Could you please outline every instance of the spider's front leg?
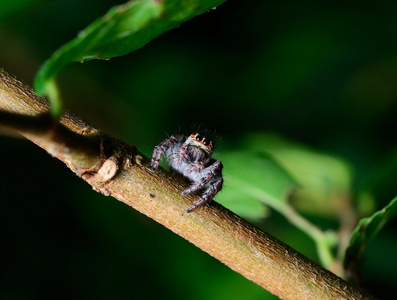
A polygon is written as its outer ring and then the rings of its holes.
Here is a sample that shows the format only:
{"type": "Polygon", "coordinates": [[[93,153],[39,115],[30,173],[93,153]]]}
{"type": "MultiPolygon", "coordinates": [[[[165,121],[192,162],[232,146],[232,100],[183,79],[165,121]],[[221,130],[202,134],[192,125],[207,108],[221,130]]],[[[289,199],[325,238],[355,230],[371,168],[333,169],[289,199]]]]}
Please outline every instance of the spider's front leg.
{"type": "Polygon", "coordinates": [[[185,173],[190,173],[195,171],[197,170],[201,171],[204,167],[205,166],[203,162],[200,162],[194,166],[185,173]]]}
{"type": "Polygon", "coordinates": [[[214,177],[213,183],[210,186],[203,194],[200,199],[193,203],[193,205],[189,207],[186,211],[188,213],[205,204],[209,205],[209,204],[215,196],[222,188],[223,183],[223,179],[221,175],[214,177]]]}
{"type": "Polygon", "coordinates": [[[216,161],[215,163],[208,167],[210,169],[209,170],[206,176],[203,177],[198,183],[199,184],[194,185],[188,189],[182,192],[182,195],[185,196],[204,187],[213,177],[221,173],[223,166],[221,162],[220,161],[216,161]]]}
{"type": "Polygon", "coordinates": [[[208,189],[204,192],[200,199],[195,202],[186,212],[188,213],[201,206],[205,204],[208,204],[221,189],[223,184],[222,171],[223,166],[220,161],[216,161],[215,163],[210,166],[207,175],[202,178],[196,185],[194,185],[182,193],[183,196],[187,195],[204,187],[208,184],[210,185],[208,189]]]}
{"type": "Polygon", "coordinates": [[[151,169],[152,171],[156,171],[159,165],[161,159],[164,153],[171,147],[176,143],[183,139],[183,135],[179,134],[175,134],[170,137],[159,144],[154,148],[150,165],[151,165],[151,169]]]}

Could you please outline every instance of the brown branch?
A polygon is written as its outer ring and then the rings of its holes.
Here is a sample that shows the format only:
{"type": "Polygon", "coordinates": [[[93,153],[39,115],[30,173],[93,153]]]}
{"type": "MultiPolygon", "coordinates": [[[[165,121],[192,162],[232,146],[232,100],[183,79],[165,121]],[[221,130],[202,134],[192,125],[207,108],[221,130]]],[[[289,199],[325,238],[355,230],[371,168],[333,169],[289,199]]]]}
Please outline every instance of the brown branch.
{"type": "Polygon", "coordinates": [[[49,152],[53,156],[63,161],[69,168],[103,194],[110,195],[155,220],[221,261],[232,269],[283,299],[370,299],[372,298],[311,261],[283,243],[256,228],[217,203],[188,214],[184,211],[196,200],[194,196],[181,197],[181,193],[187,186],[162,169],[154,173],[148,169],[149,160],[134,148],[122,142],[108,137],[79,118],[69,113],[64,113],[58,122],[48,118],[48,104],[46,100],[34,94],[32,90],[0,69],[0,124],[15,130],[49,152]]]}

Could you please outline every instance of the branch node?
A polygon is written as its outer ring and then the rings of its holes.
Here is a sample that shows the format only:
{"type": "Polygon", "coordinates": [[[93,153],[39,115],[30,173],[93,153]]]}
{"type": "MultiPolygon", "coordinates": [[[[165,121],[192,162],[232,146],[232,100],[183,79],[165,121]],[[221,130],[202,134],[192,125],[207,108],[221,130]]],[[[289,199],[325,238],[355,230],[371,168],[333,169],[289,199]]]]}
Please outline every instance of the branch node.
{"type": "Polygon", "coordinates": [[[102,165],[98,171],[96,175],[96,179],[100,182],[107,182],[111,180],[116,174],[119,169],[118,163],[115,157],[110,157],[109,159],[105,160],[105,161],[102,165]]]}

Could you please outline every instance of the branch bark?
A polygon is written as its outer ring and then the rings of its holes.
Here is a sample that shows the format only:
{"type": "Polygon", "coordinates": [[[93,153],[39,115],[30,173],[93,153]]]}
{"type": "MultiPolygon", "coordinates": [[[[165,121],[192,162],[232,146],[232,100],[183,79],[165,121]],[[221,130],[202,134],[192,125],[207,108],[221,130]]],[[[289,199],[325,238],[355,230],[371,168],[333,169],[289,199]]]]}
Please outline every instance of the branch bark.
{"type": "Polygon", "coordinates": [[[0,124],[19,133],[35,143],[66,164],[70,169],[100,192],[113,197],[123,202],[158,222],[224,263],[232,269],[283,299],[373,299],[373,297],[354,287],[332,273],[319,266],[291,248],[273,237],[261,231],[217,203],[188,214],[184,211],[195,201],[197,196],[181,196],[181,192],[186,188],[186,184],[160,168],[156,173],[148,169],[149,159],[137,151],[135,147],[109,137],[71,113],[65,112],[57,122],[49,118],[49,106],[47,100],[36,95],[32,89],[0,69],[0,124]]]}

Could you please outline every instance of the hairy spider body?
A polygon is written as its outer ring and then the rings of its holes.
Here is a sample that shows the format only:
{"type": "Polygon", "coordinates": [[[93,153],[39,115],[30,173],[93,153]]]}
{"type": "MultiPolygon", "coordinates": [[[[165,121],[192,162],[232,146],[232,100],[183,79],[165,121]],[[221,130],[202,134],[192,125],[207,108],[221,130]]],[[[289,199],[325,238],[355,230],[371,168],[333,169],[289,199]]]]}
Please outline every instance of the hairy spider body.
{"type": "Polygon", "coordinates": [[[202,192],[200,199],[195,202],[192,206],[188,208],[186,212],[188,213],[205,204],[209,204],[216,194],[221,190],[223,182],[222,171],[223,166],[221,162],[211,158],[214,148],[214,142],[198,133],[193,133],[187,138],[180,134],[176,134],[165,140],[155,147],[153,153],[151,161],[151,167],[153,171],[157,170],[160,160],[164,154],[167,158],[167,162],[171,170],[184,176],[190,180],[192,184],[190,188],[182,192],[183,197],[198,190],[202,192]]]}

